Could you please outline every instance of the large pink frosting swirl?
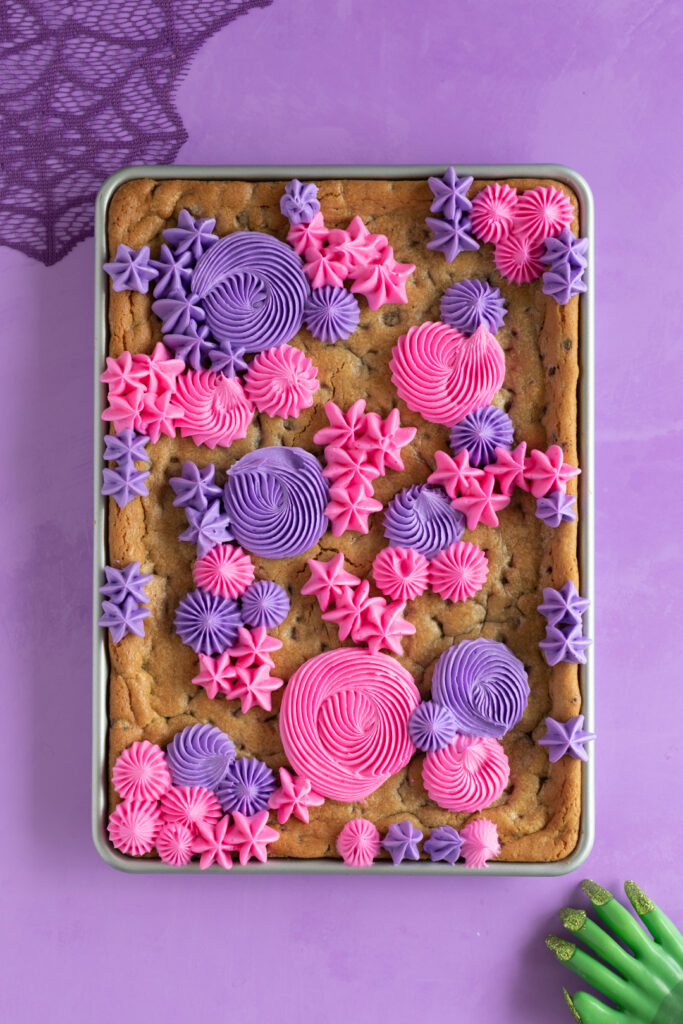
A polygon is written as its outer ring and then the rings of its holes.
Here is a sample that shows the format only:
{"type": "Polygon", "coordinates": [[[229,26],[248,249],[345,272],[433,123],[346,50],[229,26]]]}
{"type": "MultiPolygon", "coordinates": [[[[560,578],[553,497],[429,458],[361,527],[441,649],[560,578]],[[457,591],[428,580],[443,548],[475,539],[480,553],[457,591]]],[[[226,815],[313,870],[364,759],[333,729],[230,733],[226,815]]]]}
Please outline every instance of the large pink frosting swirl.
{"type": "Polygon", "coordinates": [[[505,359],[503,351],[494,335],[482,325],[468,338],[441,322],[427,322],[411,329],[399,338],[393,350],[390,366],[393,381],[399,395],[409,407],[431,422],[452,425],[475,409],[490,403],[497,390],[502,386],[505,372],[505,359]]]}
{"type": "Polygon", "coordinates": [[[423,781],[428,794],[440,807],[452,811],[474,812],[489,806],[502,795],[509,777],[509,763],[502,746],[496,739],[483,737],[457,735],[451,744],[439,750],[427,753],[424,760],[422,772],[423,781]]]}
{"type": "Polygon", "coordinates": [[[254,408],[244,391],[241,381],[236,377],[230,378],[218,373],[189,370],[179,378],[175,401],[183,410],[182,417],[178,422],[182,437],[190,436],[197,445],[205,444],[212,449],[219,445],[227,447],[236,439],[244,438],[254,415],[254,408]]]}
{"type": "Polygon", "coordinates": [[[324,652],[308,660],[292,676],[285,690],[280,711],[280,733],[287,758],[297,773],[309,779],[315,791],[326,797],[344,802],[362,800],[408,763],[415,749],[408,733],[408,718],[421,699],[411,675],[396,660],[380,653],[372,654],[366,649],[347,647],[324,652]]]}

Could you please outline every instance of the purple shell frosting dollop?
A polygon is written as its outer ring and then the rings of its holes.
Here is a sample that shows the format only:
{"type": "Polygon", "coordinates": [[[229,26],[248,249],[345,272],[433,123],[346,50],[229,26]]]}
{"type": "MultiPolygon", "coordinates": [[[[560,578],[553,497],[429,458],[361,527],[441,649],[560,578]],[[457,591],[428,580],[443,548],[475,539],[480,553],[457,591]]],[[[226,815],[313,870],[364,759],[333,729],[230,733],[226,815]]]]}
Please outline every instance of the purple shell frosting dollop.
{"type": "Polygon", "coordinates": [[[103,468],[102,496],[111,496],[121,509],[136,497],[143,497],[149,494],[145,481],[149,475],[149,471],[136,469],[132,461],[123,462],[114,468],[103,468]]]}
{"type": "Polygon", "coordinates": [[[514,439],[513,425],[509,416],[503,410],[492,405],[473,410],[451,428],[450,435],[450,445],[456,455],[467,449],[470,466],[481,467],[494,461],[496,447],[510,449],[514,439]]]}
{"type": "Polygon", "coordinates": [[[243,624],[238,601],[211,594],[201,589],[196,589],[185,596],[177,606],[174,623],[176,631],[184,643],[191,647],[195,652],[210,655],[220,654],[235,644],[238,638],[238,630],[243,624]]]}
{"type": "Polygon", "coordinates": [[[431,752],[441,749],[449,744],[454,738],[457,730],[455,718],[451,710],[447,707],[434,701],[423,701],[413,710],[408,721],[408,730],[411,740],[418,749],[427,752],[431,752]]]}
{"type": "Polygon", "coordinates": [[[494,334],[503,326],[506,310],[506,306],[499,289],[492,286],[487,282],[477,279],[467,279],[451,284],[442,295],[440,306],[441,320],[456,330],[470,336],[482,325],[494,334]]]}
{"type": "Polygon", "coordinates": [[[453,712],[458,732],[469,735],[500,738],[522,718],[529,696],[529,687],[527,673],[521,661],[501,642],[479,638],[471,641],[463,641],[445,651],[436,662],[432,679],[432,699],[448,707],[453,712]]]}
{"type": "Polygon", "coordinates": [[[250,552],[268,558],[284,558],[302,554],[315,545],[328,527],[328,520],[324,513],[328,500],[327,484],[319,462],[311,453],[296,447],[271,446],[248,453],[236,462],[229,471],[224,489],[224,502],[235,540],[250,552]]]}
{"type": "Polygon", "coordinates": [[[174,786],[200,786],[213,791],[223,778],[235,759],[235,747],[230,738],[218,728],[207,724],[195,724],[185,728],[175,736],[166,749],[166,758],[174,786]]]}
{"type": "Polygon", "coordinates": [[[276,788],[276,781],[273,771],[263,762],[255,758],[242,757],[232,762],[224,777],[216,788],[216,795],[225,813],[237,812],[249,816],[267,809],[270,797],[276,788]]]}
{"type": "Polygon", "coordinates": [[[174,249],[176,256],[188,252],[195,261],[218,241],[218,236],[212,233],[216,222],[214,218],[195,219],[187,209],[182,209],[179,213],[176,227],[167,229],[162,232],[164,239],[174,249]]]}
{"type": "Polygon", "coordinates": [[[290,600],[286,590],[274,581],[263,580],[252,583],[246,590],[240,600],[244,625],[251,627],[263,627],[267,629],[275,628],[285,620],[290,611],[290,600]]]}
{"type": "Polygon", "coordinates": [[[423,848],[432,861],[444,861],[451,865],[455,864],[459,858],[463,841],[456,829],[451,826],[443,825],[432,830],[429,837],[423,844],[423,848]]]}
{"type": "Polygon", "coordinates": [[[103,265],[103,269],[111,278],[113,290],[119,292],[125,290],[133,290],[144,294],[148,292],[150,281],[155,280],[157,276],[157,271],[151,263],[149,246],[143,246],[137,251],[124,244],[118,244],[115,259],[103,265]]]}
{"type": "Polygon", "coordinates": [[[174,506],[202,510],[206,509],[211,501],[221,498],[222,490],[215,482],[215,467],[213,463],[209,463],[206,467],[201,468],[191,461],[185,461],[182,467],[180,476],[170,478],[168,482],[176,495],[173,502],[174,506]]]}
{"type": "Polygon", "coordinates": [[[465,526],[465,518],[462,513],[453,508],[447,494],[441,487],[422,484],[408,487],[397,493],[387,507],[384,520],[384,532],[391,545],[413,549],[430,558],[462,537],[465,526]]]}
{"type": "Polygon", "coordinates": [[[405,860],[419,861],[420,855],[417,845],[423,837],[423,833],[413,825],[408,819],[389,825],[386,836],[381,842],[381,846],[391,854],[392,862],[396,865],[405,860]]]}
{"type": "Polygon", "coordinates": [[[316,338],[324,342],[333,344],[339,340],[348,338],[357,328],[360,317],[360,308],[356,297],[345,288],[327,285],[312,291],[305,304],[304,311],[304,321],[311,334],[316,338]]]}
{"type": "Polygon", "coordinates": [[[320,204],[317,198],[318,192],[318,186],[313,183],[303,183],[296,178],[288,182],[280,201],[280,208],[283,215],[289,220],[290,224],[310,223],[314,215],[320,211],[320,204]]]}
{"type": "Polygon", "coordinates": [[[302,324],[304,307],[310,289],[299,258],[290,247],[271,235],[253,231],[239,231],[223,237],[201,256],[194,270],[192,288],[204,312],[213,338],[220,343],[224,342],[248,352],[260,352],[286,343],[296,334],[302,324]]]}
{"type": "Polygon", "coordinates": [[[570,494],[557,490],[537,499],[536,504],[535,515],[551,528],[556,528],[564,521],[575,521],[577,517],[575,507],[576,499],[570,494]]]}
{"type": "Polygon", "coordinates": [[[161,244],[160,259],[150,261],[150,265],[156,270],[158,275],[154,288],[154,295],[156,299],[179,297],[188,294],[191,289],[193,259],[191,252],[175,253],[167,244],[161,244]]]}
{"type": "Polygon", "coordinates": [[[179,535],[179,540],[194,543],[197,548],[198,557],[202,557],[216,545],[231,541],[233,537],[230,528],[229,518],[222,509],[220,501],[215,501],[205,509],[201,510],[190,507],[184,508],[189,527],[179,535]]]}

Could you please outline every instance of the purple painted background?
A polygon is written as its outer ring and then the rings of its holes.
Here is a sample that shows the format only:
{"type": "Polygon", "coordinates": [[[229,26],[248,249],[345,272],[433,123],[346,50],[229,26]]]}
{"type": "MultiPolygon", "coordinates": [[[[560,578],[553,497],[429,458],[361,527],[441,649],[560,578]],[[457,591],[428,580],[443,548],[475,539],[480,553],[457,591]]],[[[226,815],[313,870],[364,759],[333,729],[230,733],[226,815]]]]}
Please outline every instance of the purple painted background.
{"type": "MultiPolygon", "coordinates": [[[[276,1],[227,27],[204,46],[177,94],[188,136],[178,160],[188,163],[349,162],[564,162],[583,172],[594,190],[597,210],[597,775],[597,843],[584,872],[614,888],[632,876],[683,923],[681,792],[681,626],[683,463],[680,219],[683,203],[677,91],[681,18],[674,5],[638,0],[560,4],[328,0],[276,1]]],[[[537,1024],[568,1019],[559,988],[573,980],[542,947],[558,907],[579,900],[578,879],[233,877],[139,878],[117,874],[98,860],[89,836],[92,243],[89,239],[50,270],[8,248],[0,248],[0,299],[3,363],[0,381],[2,636],[4,735],[0,750],[3,790],[0,890],[4,1018],[12,1024],[187,1020],[208,1012],[237,1024],[434,1019],[435,1015],[487,1024],[537,1024]]]]}

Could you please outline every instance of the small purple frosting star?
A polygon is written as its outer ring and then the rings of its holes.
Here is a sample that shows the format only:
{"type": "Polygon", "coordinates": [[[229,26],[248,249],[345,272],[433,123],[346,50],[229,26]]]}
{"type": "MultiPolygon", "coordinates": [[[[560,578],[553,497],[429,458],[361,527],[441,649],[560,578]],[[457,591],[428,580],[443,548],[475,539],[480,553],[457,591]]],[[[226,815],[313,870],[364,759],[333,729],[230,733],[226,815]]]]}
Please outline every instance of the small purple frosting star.
{"type": "Polygon", "coordinates": [[[560,305],[566,304],[572,296],[587,292],[587,287],[583,279],[584,273],[584,268],[576,268],[567,263],[553,264],[549,270],[542,274],[542,292],[551,297],[560,305]]]}
{"type": "Polygon", "coordinates": [[[154,289],[154,295],[156,299],[181,297],[189,293],[192,277],[192,265],[193,261],[191,252],[175,253],[166,244],[162,244],[159,260],[151,260],[149,264],[157,270],[158,276],[154,289]]]}
{"type": "Polygon", "coordinates": [[[190,320],[186,330],[181,333],[164,334],[164,344],[173,351],[176,358],[181,359],[194,370],[198,370],[209,367],[211,352],[217,348],[216,343],[210,339],[208,326],[198,323],[194,320],[190,320]]]}
{"type": "Polygon", "coordinates": [[[189,507],[185,509],[188,526],[179,536],[179,540],[194,543],[197,548],[198,557],[202,557],[215,546],[234,539],[229,527],[229,518],[223,510],[220,501],[215,501],[207,509],[199,510],[189,507]]]}
{"type": "Polygon", "coordinates": [[[145,481],[150,475],[148,470],[137,470],[132,461],[125,461],[113,468],[103,468],[102,496],[111,496],[121,509],[136,497],[145,497],[149,493],[145,481]]]}
{"type": "Polygon", "coordinates": [[[313,290],[304,305],[304,323],[314,337],[326,343],[334,344],[341,339],[347,339],[357,328],[360,317],[360,309],[357,299],[346,288],[327,285],[313,290]]]}
{"type": "Polygon", "coordinates": [[[411,713],[408,723],[408,730],[411,740],[418,749],[427,752],[431,752],[441,749],[446,746],[454,739],[456,732],[456,723],[455,718],[450,708],[432,701],[423,701],[411,713]]]}
{"type": "Polygon", "coordinates": [[[129,597],[133,598],[137,603],[146,604],[149,598],[144,588],[153,579],[152,575],[140,573],[140,563],[136,561],[130,563],[121,569],[106,565],[104,569],[106,583],[99,588],[99,592],[106,598],[117,604],[121,604],[129,597]]]}
{"type": "Polygon", "coordinates": [[[565,226],[557,237],[551,237],[545,240],[545,255],[543,262],[555,265],[566,263],[575,268],[586,268],[587,262],[588,238],[577,238],[569,228],[565,226]]]}
{"type": "Polygon", "coordinates": [[[197,335],[197,330],[192,324],[202,322],[205,318],[205,314],[196,296],[191,294],[178,297],[159,299],[152,303],[152,310],[162,321],[162,334],[180,335],[188,333],[192,336],[197,335]]]}
{"type": "Polygon", "coordinates": [[[280,201],[280,208],[283,215],[289,220],[290,224],[309,223],[320,209],[320,204],[317,198],[318,188],[314,183],[303,183],[297,179],[292,179],[285,187],[284,193],[280,201]]]}
{"type": "Polygon", "coordinates": [[[395,865],[400,863],[404,860],[419,860],[420,856],[417,844],[423,837],[423,833],[413,825],[408,819],[401,822],[391,824],[388,829],[386,837],[381,841],[381,846],[389,852],[395,865]]]}
{"type": "Polygon", "coordinates": [[[104,460],[121,463],[140,461],[149,461],[145,448],[150,439],[145,435],[137,433],[128,427],[117,434],[109,434],[105,436],[104,441],[105,447],[104,460]]]}
{"type": "Polygon", "coordinates": [[[586,743],[596,739],[596,734],[583,730],[584,715],[580,714],[563,723],[557,721],[550,717],[546,717],[547,732],[537,743],[548,748],[548,755],[550,762],[556,762],[566,754],[583,761],[588,761],[588,755],[584,747],[586,743]]]}
{"type": "Polygon", "coordinates": [[[150,615],[150,609],[138,604],[133,597],[126,597],[122,604],[118,604],[113,601],[106,600],[102,602],[102,615],[98,621],[98,625],[109,630],[112,639],[116,644],[125,636],[132,633],[142,637],[144,633],[143,620],[150,615]]]}
{"type": "Polygon", "coordinates": [[[576,500],[573,496],[560,490],[556,490],[543,497],[537,499],[535,515],[551,528],[557,528],[564,521],[575,521],[577,517],[574,507],[576,500]]]}
{"type": "Polygon", "coordinates": [[[471,234],[471,225],[469,215],[463,216],[458,210],[454,219],[450,220],[438,218],[426,218],[425,224],[433,232],[433,237],[426,244],[429,249],[442,252],[448,263],[452,262],[460,252],[479,249],[479,244],[471,234]]]}
{"type": "Polygon", "coordinates": [[[456,829],[451,826],[443,825],[432,830],[429,837],[423,844],[423,848],[432,861],[444,861],[451,865],[455,864],[459,858],[463,841],[456,829]]]}
{"type": "Polygon", "coordinates": [[[430,209],[433,213],[439,213],[448,220],[454,220],[458,211],[469,212],[472,207],[472,203],[467,197],[467,192],[471,185],[473,180],[471,176],[459,178],[451,165],[441,178],[433,176],[428,178],[428,185],[434,196],[430,209]]]}
{"type": "Polygon", "coordinates": [[[191,508],[202,511],[208,507],[210,501],[221,497],[222,489],[214,483],[215,468],[212,463],[201,469],[196,464],[187,460],[183,465],[180,476],[170,478],[169,483],[176,496],[173,502],[175,507],[191,508]]]}
{"type": "Polygon", "coordinates": [[[222,342],[211,348],[208,354],[211,369],[215,372],[222,373],[226,376],[233,377],[247,370],[247,365],[244,356],[245,350],[238,346],[222,342]]]}
{"type": "Polygon", "coordinates": [[[103,264],[103,269],[111,278],[113,291],[133,290],[144,294],[148,292],[150,281],[157,278],[157,271],[150,263],[150,251],[149,246],[143,246],[137,251],[124,244],[120,244],[117,248],[115,260],[103,264]]]}
{"type": "Polygon", "coordinates": [[[580,664],[586,664],[586,656],[585,652],[592,640],[582,635],[582,627],[581,624],[569,627],[547,626],[545,639],[539,643],[539,647],[544,653],[548,665],[553,666],[561,662],[580,664]]]}
{"type": "Polygon", "coordinates": [[[211,218],[195,219],[186,208],[179,212],[177,226],[163,231],[163,237],[175,251],[176,255],[189,252],[195,261],[199,259],[203,252],[218,241],[218,236],[212,233],[216,220],[211,218]]]}
{"type": "Polygon", "coordinates": [[[216,788],[215,792],[223,810],[228,813],[236,812],[249,816],[267,809],[270,797],[276,788],[276,781],[272,770],[263,762],[255,758],[241,757],[232,762],[224,778],[216,788]]]}
{"type": "Polygon", "coordinates": [[[539,613],[543,615],[550,626],[576,626],[581,624],[583,614],[590,605],[589,599],[581,597],[572,581],[567,581],[559,590],[548,588],[543,588],[543,602],[538,607],[539,613]]]}

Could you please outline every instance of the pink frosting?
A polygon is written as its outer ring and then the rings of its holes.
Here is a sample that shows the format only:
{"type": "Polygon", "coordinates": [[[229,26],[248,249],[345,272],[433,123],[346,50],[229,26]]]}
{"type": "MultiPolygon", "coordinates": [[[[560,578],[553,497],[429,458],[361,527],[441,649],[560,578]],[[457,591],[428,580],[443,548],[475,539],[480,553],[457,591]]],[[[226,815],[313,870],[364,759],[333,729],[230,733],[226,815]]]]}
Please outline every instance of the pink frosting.
{"type": "Polygon", "coordinates": [[[347,448],[361,438],[365,430],[366,416],[364,399],[357,399],[345,413],[332,401],[326,402],[324,407],[329,425],[317,431],[313,439],[314,443],[319,445],[347,448]]]}
{"type": "Polygon", "coordinates": [[[345,864],[356,868],[370,866],[379,853],[381,846],[380,835],[375,825],[367,819],[357,818],[346,823],[339,834],[337,840],[337,849],[345,864]]]}
{"type": "Polygon", "coordinates": [[[383,598],[369,596],[369,584],[368,580],[362,580],[356,589],[349,588],[336,600],[333,608],[325,612],[322,617],[326,621],[334,622],[338,627],[340,640],[345,640],[350,636],[354,641],[359,639],[358,632],[367,621],[370,610],[374,608],[378,612],[384,608],[386,603],[383,598]]]}
{"type": "Polygon", "coordinates": [[[308,559],[307,564],[310,571],[310,578],[301,588],[301,594],[315,596],[322,611],[326,610],[331,603],[335,603],[349,588],[359,586],[360,578],[344,570],[344,557],[342,552],[339,552],[327,561],[308,559]]]}
{"type": "Polygon", "coordinates": [[[388,604],[381,598],[382,603],[375,603],[375,598],[371,600],[363,611],[361,622],[352,635],[354,640],[367,643],[370,652],[374,654],[381,649],[388,649],[397,654],[403,654],[402,637],[415,634],[416,629],[415,625],[403,617],[405,602],[397,602],[388,604]]]}
{"type": "Polygon", "coordinates": [[[367,649],[343,647],[321,653],[305,662],[294,674],[285,688],[280,714],[280,732],[287,759],[297,773],[309,779],[315,791],[325,797],[344,802],[363,800],[408,763],[415,749],[408,733],[408,718],[421,699],[410,673],[393,658],[380,653],[372,655],[367,649]]]}
{"type": "Polygon", "coordinates": [[[534,449],[530,453],[525,464],[525,476],[530,486],[531,493],[535,497],[542,497],[552,491],[559,490],[566,493],[566,486],[568,481],[581,473],[580,469],[564,462],[564,454],[562,448],[558,445],[551,445],[546,452],[534,449]]]}
{"type": "Polygon", "coordinates": [[[107,828],[113,845],[124,853],[137,856],[150,852],[154,847],[162,822],[158,801],[125,800],[117,806],[110,816],[107,828]]]}
{"type": "Polygon", "coordinates": [[[382,510],[382,503],[372,497],[372,491],[365,485],[346,487],[336,482],[329,490],[330,501],[325,509],[325,515],[329,518],[332,532],[334,536],[339,537],[348,530],[359,532],[365,534],[369,533],[369,515],[382,510]]]}
{"type": "Polygon", "coordinates": [[[394,408],[384,420],[377,413],[371,412],[367,413],[357,443],[369,462],[376,468],[378,475],[385,475],[387,468],[400,471],[405,469],[401,456],[401,449],[412,442],[416,433],[416,427],[401,427],[399,410],[394,408]]]}
{"type": "Polygon", "coordinates": [[[547,238],[559,235],[563,229],[571,224],[573,219],[573,208],[570,199],[558,189],[548,186],[538,186],[524,192],[517,202],[515,212],[514,232],[525,238],[541,243],[547,238]]]}
{"type": "Polygon", "coordinates": [[[234,599],[241,596],[254,579],[255,569],[250,557],[240,547],[228,544],[215,545],[207,554],[195,561],[193,568],[193,575],[196,585],[214,595],[234,599]]]}
{"type": "Polygon", "coordinates": [[[287,235],[287,241],[294,249],[296,253],[302,256],[309,249],[321,249],[328,238],[329,233],[324,224],[323,213],[317,212],[308,224],[299,223],[291,226],[287,235]]]}
{"type": "Polygon", "coordinates": [[[461,853],[465,860],[466,866],[472,868],[485,868],[489,859],[497,856],[500,852],[500,845],[496,823],[484,818],[469,822],[460,831],[462,842],[461,853]]]}
{"type": "Polygon", "coordinates": [[[190,787],[173,787],[162,797],[160,807],[161,816],[164,823],[176,823],[190,830],[194,835],[198,833],[199,825],[214,826],[223,814],[219,803],[213,792],[200,786],[190,787]]]}
{"type": "Polygon", "coordinates": [[[272,794],[269,801],[269,807],[277,812],[277,819],[280,824],[284,824],[293,816],[305,823],[309,824],[309,807],[324,805],[324,798],[313,791],[310,780],[297,776],[293,776],[286,768],[281,767],[279,771],[280,785],[272,794]]]}
{"type": "Polygon", "coordinates": [[[177,822],[162,825],[156,841],[156,848],[162,862],[176,866],[183,866],[189,863],[192,858],[195,835],[191,829],[177,822]]]}
{"type": "Polygon", "coordinates": [[[474,530],[480,522],[487,526],[496,527],[500,524],[496,513],[510,503],[510,496],[494,493],[495,481],[494,477],[483,473],[481,479],[473,481],[467,495],[452,499],[452,505],[457,509],[465,514],[468,530],[474,530]]]}
{"type": "Polygon", "coordinates": [[[488,404],[502,385],[505,373],[505,359],[503,351],[494,335],[482,325],[468,338],[440,322],[428,322],[417,327],[412,327],[406,335],[401,336],[393,350],[390,366],[393,381],[399,395],[413,411],[419,412],[424,418],[432,422],[452,425],[475,409],[488,404]]]}
{"type": "Polygon", "coordinates": [[[429,576],[432,589],[445,600],[463,601],[473,596],[484,586],[488,575],[488,559],[482,550],[474,544],[460,541],[455,543],[435,556],[429,564],[429,576]]]}
{"type": "Polygon", "coordinates": [[[506,184],[493,183],[487,186],[472,200],[471,219],[472,228],[479,239],[485,242],[498,243],[507,237],[512,229],[518,196],[515,189],[506,184]]]}
{"type": "Polygon", "coordinates": [[[100,378],[108,387],[108,406],[102,414],[102,419],[112,423],[116,432],[126,429],[132,429],[146,434],[152,442],[157,442],[162,433],[171,437],[175,436],[176,425],[183,411],[176,400],[177,380],[185,365],[182,360],[173,359],[164,345],[158,342],[151,355],[123,353],[117,358],[108,357],[106,369],[100,378]]]}
{"type": "Polygon", "coordinates": [[[337,258],[343,261],[351,278],[377,260],[388,244],[387,238],[383,235],[372,235],[359,216],[355,216],[345,231],[336,229],[329,232],[329,244],[335,248],[337,258]]]}
{"type": "Polygon", "coordinates": [[[245,391],[249,400],[253,402],[259,412],[263,412],[270,416],[297,417],[303,409],[313,405],[313,396],[319,386],[316,365],[298,349],[287,344],[257,354],[249,366],[245,378],[245,391]]]}
{"type": "Polygon", "coordinates": [[[407,279],[415,270],[415,265],[398,263],[394,258],[392,246],[386,246],[373,263],[355,272],[354,282],[351,287],[352,292],[365,295],[370,309],[375,310],[385,303],[407,304],[406,285],[407,279]]]}
{"type": "Polygon", "coordinates": [[[237,679],[231,696],[241,699],[241,712],[245,713],[255,706],[260,707],[268,711],[272,711],[272,693],[284,685],[284,680],[270,675],[270,667],[266,664],[262,664],[249,666],[237,664],[235,668],[237,679]]]}
{"type": "Polygon", "coordinates": [[[112,773],[112,780],[115,790],[123,799],[139,801],[152,801],[160,799],[170,787],[172,782],[164,753],[159,746],[146,740],[135,742],[121,753],[115,762],[112,773]]]}
{"type": "Polygon", "coordinates": [[[418,597],[426,590],[429,582],[429,563],[425,556],[413,549],[389,546],[379,551],[373,562],[373,575],[378,588],[389,598],[399,601],[404,601],[418,597]]]}
{"type": "Polygon", "coordinates": [[[238,640],[229,651],[230,655],[235,659],[238,666],[249,667],[256,665],[266,665],[273,668],[274,662],[270,654],[282,648],[282,641],[268,634],[264,626],[250,628],[238,627],[238,640]]]}
{"type": "Polygon", "coordinates": [[[228,831],[227,837],[232,849],[238,853],[240,865],[244,865],[253,858],[265,863],[267,859],[267,846],[279,838],[280,833],[267,824],[269,815],[267,809],[250,816],[246,816],[235,810],[233,816],[233,824],[228,831]]]}
{"type": "Polygon", "coordinates": [[[490,805],[502,795],[509,777],[509,763],[502,746],[497,739],[457,735],[451,744],[439,750],[427,753],[424,760],[422,772],[423,781],[429,797],[445,810],[473,812],[490,805]]]}
{"type": "Polygon", "coordinates": [[[316,289],[326,286],[341,287],[347,275],[347,268],[345,262],[338,258],[337,252],[333,247],[319,248],[311,246],[305,250],[303,270],[309,280],[312,289],[316,289]]]}
{"type": "Polygon", "coordinates": [[[215,699],[218,694],[222,694],[228,699],[232,699],[235,695],[235,683],[237,676],[235,667],[233,663],[230,650],[228,650],[215,657],[199,653],[200,671],[192,678],[192,683],[198,686],[202,686],[205,690],[209,699],[215,699]]]}
{"type": "Polygon", "coordinates": [[[528,492],[529,486],[525,478],[526,464],[526,442],[522,442],[513,449],[509,450],[499,447],[495,448],[496,462],[484,467],[484,471],[494,476],[498,483],[501,493],[505,495],[511,495],[516,487],[528,492]]]}
{"type": "Polygon", "coordinates": [[[436,470],[429,475],[428,482],[443,487],[451,499],[470,493],[474,484],[483,478],[483,471],[469,465],[469,454],[467,449],[462,449],[454,458],[444,451],[439,450],[435,451],[436,470]]]}
{"type": "Polygon", "coordinates": [[[541,276],[545,268],[543,261],[544,247],[542,243],[538,243],[526,237],[512,233],[496,246],[494,254],[494,262],[501,275],[513,283],[520,284],[527,283],[541,276]]]}
{"type": "Polygon", "coordinates": [[[201,823],[197,825],[197,834],[193,843],[193,853],[200,853],[200,869],[204,870],[215,863],[227,870],[232,867],[232,858],[231,853],[234,848],[229,836],[230,828],[230,817],[226,815],[213,824],[201,823]]]}
{"type": "Polygon", "coordinates": [[[179,379],[176,400],[183,412],[178,424],[183,437],[190,436],[197,445],[205,444],[212,449],[219,445],[225,447],[229,446],[234,440],[244,438],[254,415],[254,407],[245,394],[241,381],[238,377],[231,378],[207,370],[197,371],[189,370],[179,379]]]}
{"type": "Polygon", "coordinates": [[[381,475],[376,466],[368,460],[365,451],[357,448],[350,450],[346,448],[329,445],[325,449],[325,457],[326,465],[323,471],[323,475],[337,486],[345,489],[360,487],[367,493],[372,493],[372,480],[381,475]]]}

